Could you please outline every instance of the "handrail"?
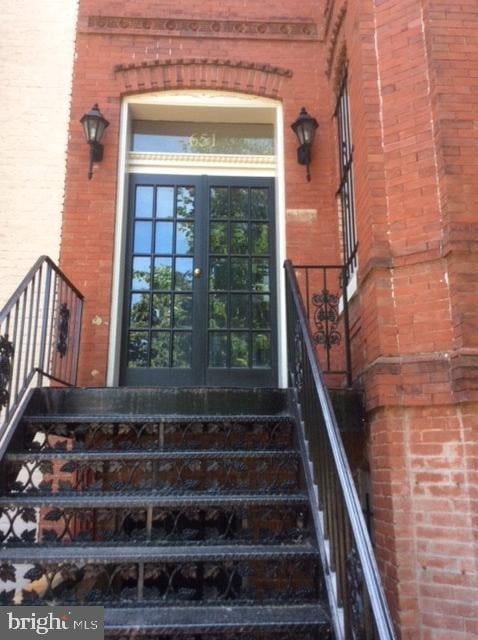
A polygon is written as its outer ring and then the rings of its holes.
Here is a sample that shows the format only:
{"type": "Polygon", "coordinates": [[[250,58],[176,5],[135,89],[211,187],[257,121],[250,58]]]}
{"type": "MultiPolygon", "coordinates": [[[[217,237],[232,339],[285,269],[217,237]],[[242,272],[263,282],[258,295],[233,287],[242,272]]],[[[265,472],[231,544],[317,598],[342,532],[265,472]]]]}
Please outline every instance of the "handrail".
{"type": "Polygon", "coordinates": [[[42,254],[34,264],[0,312],[0,442],[18,411],[29,388],[42,385],[43,376],[63,385],[71,386],[76,385],[83,300],[83,295],[48,256],[42,254]]]}
{"type": "Polygon", "coordinates": [[[328,558],[328,569],[335,574],[336,590],[328,588],[332,614],[338,610],[344,614],[334,624],[336,636],[347,640],[364,639],[395,640],[395,634],[369,536],[331,402],[318,362],[302,298],[293,265],[286,260],[288,355],[290,385],[296,390],[302,424],[302,435],[305,440],[303,449],[309,452],[313,473],[313,479],[318,489],[318,510],[321,516],[315,519],[319,541],[328,558]]]}

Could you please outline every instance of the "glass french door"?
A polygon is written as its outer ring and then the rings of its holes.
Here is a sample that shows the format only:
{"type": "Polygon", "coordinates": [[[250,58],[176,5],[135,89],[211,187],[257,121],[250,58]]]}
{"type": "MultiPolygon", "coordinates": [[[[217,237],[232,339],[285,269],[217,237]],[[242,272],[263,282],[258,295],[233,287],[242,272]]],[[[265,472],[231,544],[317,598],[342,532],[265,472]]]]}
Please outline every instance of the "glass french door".
{"type": "Polygon", "coordinates": [[[132,174],[130,180],[129,225],[127,244],[122,356],[120,381],[122,385],[199,386],[268,386],[277,384],[277,333],[273,180],[261,178],[218,178],[206,176],[161,176],[132,174]]]}

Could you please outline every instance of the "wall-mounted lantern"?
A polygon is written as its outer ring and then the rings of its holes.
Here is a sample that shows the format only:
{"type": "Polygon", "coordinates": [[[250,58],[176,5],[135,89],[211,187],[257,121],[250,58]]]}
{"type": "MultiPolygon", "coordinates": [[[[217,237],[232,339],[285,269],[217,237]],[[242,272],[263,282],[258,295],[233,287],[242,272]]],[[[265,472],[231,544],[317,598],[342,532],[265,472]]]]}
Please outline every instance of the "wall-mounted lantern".
{"type": "Polygon", "coordinates": [[[307,167],[307,180],[310,181],[310,172],[311,148],[315,135],[316,130],[319,126],[317,120],[308,114],[304,106],[300,112],[299,116],[291,126],[299,141],[299,145],[297,152],[297,157],[298,163],[307,167]]]}
{"type": "Polygon", "coordinates": [[[90,148],[88,179],[91,179],[93,174],[93,163],[102,161],[103,155],[103,146],[101,142],[102,137],[105,130],[109,125],[109,123],[103,116],[100,111],[97,102],[91,109],[91,110],[84,114],[80,120],[83,127],[86,140],[90,148]]]}

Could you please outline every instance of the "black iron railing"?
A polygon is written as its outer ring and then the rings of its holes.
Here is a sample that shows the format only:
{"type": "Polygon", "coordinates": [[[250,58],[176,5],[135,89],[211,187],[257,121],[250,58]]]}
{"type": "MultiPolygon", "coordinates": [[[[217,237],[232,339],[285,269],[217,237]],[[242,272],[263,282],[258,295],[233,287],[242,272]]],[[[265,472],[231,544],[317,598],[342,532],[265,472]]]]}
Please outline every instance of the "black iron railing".
{"type": "Polygon", "coordinates": [[[348,281],[357,270],[357,250],[358,246],[354,198],[353,163],[353,148],[348,91],[348,77],[345,71],[340,85],[335,112],[338,130],[340,181],[336,196],[339,200],[341,209],[342,243],[343,259],[348,281]]]}
{"type": "Polygon", "coordinates": [[[6,427],[15,415],[30,387],[41,385],[44,376],[58,383],[69,385],[76,384],[83,296],[48,256],[41,256],[30,270],[0,313],[0,438],[4,434],[6,427]]]}
{"type": "Polygon", "coordinates": [[[341,439],[331,402],[317,358],[315,345],[294,267],[290,261],[286,261],[288,352],[289,384],[295,390],[300,421],[299,437],[311,500],[317,504],[314,520],[318,542],[326,571],[326,578],[336,637],[343,640],[391,640],[395,637],[391,620],[363,514],[341,439]],[[318,488],[317,500],[314,486],[318,488]]]}
{"type": "Polygon", "coordinates": [[[347,288],[344,284],[347,280],[347,266],[335,265],[293,265],[298,284],[304,304],[313,343],[314,343],[322,372],[328,376],[329,386],[343,386],[343,382],[350,387],[352,380],[352,372],[349,319],[347,288]]]}

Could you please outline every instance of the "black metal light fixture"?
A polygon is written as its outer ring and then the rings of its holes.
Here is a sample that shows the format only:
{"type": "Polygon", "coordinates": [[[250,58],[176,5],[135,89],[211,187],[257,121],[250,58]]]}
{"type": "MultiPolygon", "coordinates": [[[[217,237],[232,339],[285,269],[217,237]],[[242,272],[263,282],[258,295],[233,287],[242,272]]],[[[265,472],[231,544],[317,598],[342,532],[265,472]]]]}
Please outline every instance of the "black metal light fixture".
{"type": "Polygon", "coordinates": [[[90,111],[84,114],[80,120],[83,127],[86,140],[90,148],[90,157],[88,179],[91,179],[93,174],[93,163],[102,161],[103,155],[103,146],[101,142],[102,137],[105,130],[109,125],[109,123],[103,116],[100,111],[97,103],[93,105],[90,111]]]}
{"type": "Polygon", "coordinates": [[[298,163],[307,167],[307,180],[310,181],[310,172],[311,148],[315,135],[316,130],[319,126],[317,120],[308,114],[304,106],[300,112],[299,116],[291,126],[298,139],[299,145],[297,152],[297,157],[298,163]]]}

